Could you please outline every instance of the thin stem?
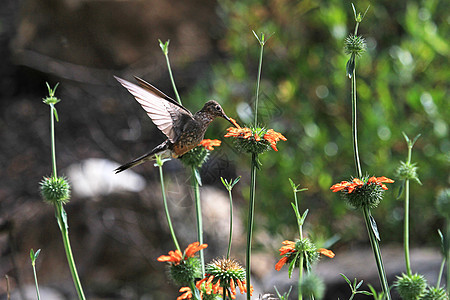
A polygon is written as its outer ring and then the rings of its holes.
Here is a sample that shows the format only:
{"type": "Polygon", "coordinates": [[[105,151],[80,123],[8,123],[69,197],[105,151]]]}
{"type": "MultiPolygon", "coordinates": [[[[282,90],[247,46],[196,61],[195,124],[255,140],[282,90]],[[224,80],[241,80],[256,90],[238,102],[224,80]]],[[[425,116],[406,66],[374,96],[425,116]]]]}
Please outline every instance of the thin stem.
{"type": "Polygon", "coordinates": [[[55,144],[55,137],[54,112],[54,108],[55,110],[54,104],[50,104],[50,110],[51,130],[51,154],[53,173],[53,178],[56,179],[57,177],[56,157],[55,144]]]}
{"type": "Polygon", "coordinates": [[[189,288],[191,289],[191,293],[193,297],[194,300],[198,300],[200,298],[196,297],[198,296],[197,291],[198,291],[195,286],[194,281],[190,281],[189,284],[189,288]]]}
{"type": "Polygon", "coordinates": [[[226,287],[223,287],[223,300],[227,300],[226,299],[227,290],[226,287]]]}
{"type": "Polygon", "coordinates": [[[254,213],[255,191],[256,183],[257,159],[258,159],[257,154],[253,153],[252,155],[251,170],[251,182],[250,191],[249,208],[248,215],[247,238],[246,261],[246,278],[247,296],[247,300],[250,300],[251,281],[251,251],[252,237],[253,225],[254,213]]]}
{"type": "MultiPolygon", "coordinates": [[[[194,192],[195,202],[196,215],[197,223],[197,234],[198,242],[201,244],[199,245],[203,244],[203,235],[202,214],[200,197],[199,184],[196,175],[195,175],[197,171],[195,166],[192,166],[191,173],[192,183],[194,192]]],[[[205,274],[205,269],[204,254],[203,249],[199,251],[202,269],[202,274],[205,274]]]]}
{"type": "Polygon", "coordinates": [[[351,86],[352,108],[352,130],[353,142],[354,156],[356,171],[359,179],[362,177],[362,172],[360,162],[358,146],[357,127],[357,108],[356,85],[356,71],[355,73],[356,65],[356,59],[355,61],[355,67],[353,70],[353,74],[351,80],[351,86]]]}
{"type": "Polygon", "coordinates": [[[303,296],[302,289],[301,290],[301,285],[303,278],[303,269],[304,259],[304,255],[303,251],[300,255],[299,270],[298,288],[298,300],[302,300],[303,296]]]}
{"type": "Polygon", "coordinates": [[[410,276],[412,275],[410,263],[409,246],[409,179],[405,179],[405,202],[404,229],[404,245],[405,259],[407,275],[410,276]]]}
{"type": "Polygon", "coordinates": [[[264,41],[261,43],[260,41],[260,52],[259,63],[257,79],[256,94],[255,106],[254,123],[255,129],[257,126],[258,106],[259,96],[259,92],[261,75],[262,67],[263,53],[264,45],[264,41]]]}
{"type": "Polygon", "coordinates": [[[32,264],[32,265],[34,277],[36,291],[37,297],[38,300],[40,300],[40,294],[38,284],[37,275],[34,261],[32,264]]]}
{"type": "Polygon", "coordinates": [[[177,240],[172,224],[168,208],[165,190],[164,183],[164,179],[162,167],[162,163],[157,163],[159,170],[161,186],[161,190],[163,198],[164,207],[165,213],[171,235],[176,248],[181,252],[182,252],[177,240]]]}
{"type": "Polygon", "coordinates": [[[446,233],[444,241],[445,243],[444,250],[445,248],[446,253],[445,253],[447,265],[446,272],[447,285],[446,287],[448,291],[450,288],[450,249],[449,245],[450,231],[450,223],[448,219],[447,218],[446,225],[446,233]]]}
{"type": "Polygon", "coordinates": [[[233,219],[233,207],[232,192],[230,188],[228,191],[229,192],[230,206],[230,219],[229,234],[229,238],[227,254],[227,259],[229,259],[231,251],[232,237],[233,219]]]}
{"type": "MultiPolygon", "coordinates": [[[[405,201],[404,230],[404,248],[405,256],[406,270],[408,275],[411,276],[412,274],[410,263],[409,242],[409,208],[410,192],[409,183],[410,185],[409,179],[405,179],[405,201]]],[[[408,150],[407,165],[410,165],[411,161],[413,144],[409,143],[408,144],[408,150]]]]}
{"type": "Polygon", "coordinates": [[[436,288],[440,288],[440,285],[443,274],[445,264],[446,260],[445,257],[442,261],[438,277],[438,279],[436,284],[436,288]]]}
{"type": "Polygon", "coordinates": [[[378,241],[371,227],[370,215],[370,211],[368,207],[363,207],[363,213],[366,226],[368,232],[369,238],[375,259],[382,289],[386,296],[386,300],[391,300],[391,297],[388,283],[385,272],[384,266],[382,260],[381,252],[378,241]]]}
{"type": "Polygon", "coordinates": [[[171,69],[170,61],[169,60],[168,52],[169,51],[165,52],[164,53],[166,60],[168,68],[169,74],[171,81],[174,92],[177,100],[180,105],[182,105],[181,100],[181,99],[177,90],[173,75],[171,69]]]}
{"type": "Polygon", "coordinates": [[[86,299],[83,291],[79,277],[77,271],[74,259],[71,248],[66,221],[64,223],[63,216],[64,212],[63,211],[62,203],[60,201],[55,205],[56,215],[62,236],[63,241],[67,259],[74,283],[77,291],[78,297],[80,300],[84,300],[86,299]]]}
{"type": "MultiPolygon", "coordinates": [[[[297,209],[298,212],[299,210],[298,201],[297,197],[297,193],[294,189],[294,197],[295,205],[297,209]]],[[[300,239],[303,239],[302,230],[302,226],[298,220],[297,221],[299,231],[299,235],[300,239]]]]}

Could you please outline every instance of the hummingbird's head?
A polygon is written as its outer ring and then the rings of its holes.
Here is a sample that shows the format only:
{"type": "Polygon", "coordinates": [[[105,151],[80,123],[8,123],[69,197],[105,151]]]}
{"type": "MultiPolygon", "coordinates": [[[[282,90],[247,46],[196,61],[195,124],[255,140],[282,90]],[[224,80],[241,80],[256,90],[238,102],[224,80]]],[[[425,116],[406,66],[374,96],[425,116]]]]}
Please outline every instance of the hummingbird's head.
{"type": "Polygon", "coordinates": [[[214,100],[208,100],[210,101],[206,102],[201,111],[202,111],[215,118],[216,117],[221,117],[233,124],[229,118],[225,113],[222,108],[220,104],[214,100]]]}

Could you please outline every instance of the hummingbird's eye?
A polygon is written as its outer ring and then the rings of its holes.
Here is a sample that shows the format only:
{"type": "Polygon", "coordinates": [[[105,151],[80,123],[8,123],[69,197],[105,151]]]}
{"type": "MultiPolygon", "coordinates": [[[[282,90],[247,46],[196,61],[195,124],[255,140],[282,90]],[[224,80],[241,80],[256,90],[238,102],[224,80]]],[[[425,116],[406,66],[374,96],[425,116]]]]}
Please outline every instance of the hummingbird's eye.
{"type": "Polygon", "coordinates": [[[215,108],[217,111],[220,111],[221,109],[220,105],[216,105],[215,108]]]}

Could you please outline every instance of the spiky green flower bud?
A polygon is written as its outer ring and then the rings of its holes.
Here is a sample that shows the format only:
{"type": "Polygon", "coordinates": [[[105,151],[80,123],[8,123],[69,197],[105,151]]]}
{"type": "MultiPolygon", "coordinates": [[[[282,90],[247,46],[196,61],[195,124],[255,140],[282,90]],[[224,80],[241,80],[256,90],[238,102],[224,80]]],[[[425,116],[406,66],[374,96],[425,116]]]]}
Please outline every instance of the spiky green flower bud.
{"type": "Polygon", "coordinates": [[[428,288],[422,298],[422,299],[433,300],[448,300],[449,298],[449,297],[445,289],[444,288],[428,287],[428,288]]]}
{"type": "Polygon", "coordinates": [[[365,39],[363,37],[356,35],[351,34],[345,39],[344,44],[344,49],[346,54],[358,57],[362,55],[365,52],[367,47],[365,39]]]}
{"type": "Polygon", "coordinates": [[[40,191],[44,201],[50,204],[55,204],[59,202],[64,204],[68,202],[70,197],[70,185],[68,181],[65,177],[56,177],[58,178],[50,177],[44,177],[40,183],[40,191]]]}
{"type": "Polygon", "coordinates": [[[321,299],[324,297],[325,291],[325,285],[322,279],[317,276],[311,273],[304,277],[300,285],[301,291],[303,296],[308,297],[308,298],[312,296],[316,299],[321,299]]]}
{"type": "Polygon", "coordinates": [[[417,168],[416,163],[406,163],[400,160],[400,164],[396,171],[396,177],[403,180],[408,179],[417,181],[420,185],[421,183],[417,174],[418,166],[417,168]]]}
{"type": "Polygon", "coordinates": [[[178,285],[182,286],[189,285],[189,283],[194,281],[197,278],[201,278],[202,276],[201,266],[201,262],[199,258],[195,256],[196,257],[189,257],[184,260],[179,264],[173,264],[169,265],[169,275],[172,280],[178,285]]]}
{"type": "Polygon", "coordinates": [[[401,277],[397,276],[397,280],[394,285],[398,293],[403,300],[415,300],[422,299],[425,293],[427,286],[426,280],[423,276],[419,274],[415,274],[410,276],[404,273],[401,277]]]}
{"type": "Polygon", "coordinates": [[[185,154],[180,158],[183,163],[188,166],[191,166],[199,168],[208,160],[209,155],[209,151],[205,149],[205,148],[201,146],[197,146],[185,154]]]}

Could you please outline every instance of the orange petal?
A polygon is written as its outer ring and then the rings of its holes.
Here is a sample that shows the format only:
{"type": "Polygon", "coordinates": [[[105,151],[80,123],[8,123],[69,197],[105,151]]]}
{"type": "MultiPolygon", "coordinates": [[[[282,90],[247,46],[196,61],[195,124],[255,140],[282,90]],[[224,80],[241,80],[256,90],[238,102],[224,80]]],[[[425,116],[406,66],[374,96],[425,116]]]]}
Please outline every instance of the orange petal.
{"type": "Polygon", "coordinates": [[[242,282],[238,279],[237,278],[236,282],[239,288],[241,294],[243,294],[245,291],[245,289],[242,282]]]}
{"type": "Polygon", "coordinates": [[[287,261],[289,259],[287,258],[289,257],[285,256],[283,257],[276,263],[275,268],[276,271],[280,271],[281,269],[287,261]]]}
{"type": "Polygon", "coordinates": [[[333,258],[335,255],[332,251],[324,248],[319,248],[317,251],[321,254],[327,256],[331,258],[333,258]]]}
{"type": "Polygon", "coordinates": [[[236,289],[235,284],[233,278],[231,278],[230,281],[229,285],[230,284],[231,293],[234,295],[236,295],[236,289]]]}

